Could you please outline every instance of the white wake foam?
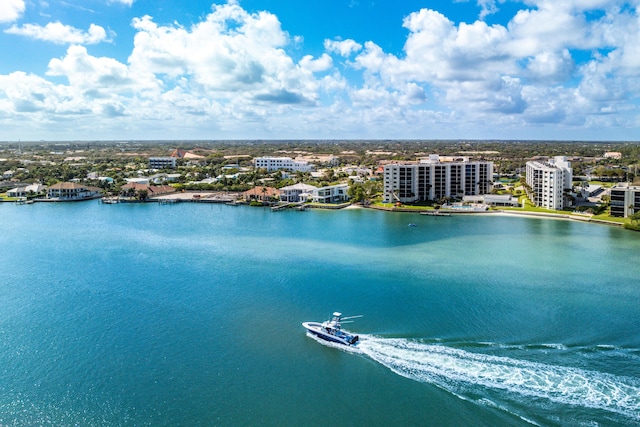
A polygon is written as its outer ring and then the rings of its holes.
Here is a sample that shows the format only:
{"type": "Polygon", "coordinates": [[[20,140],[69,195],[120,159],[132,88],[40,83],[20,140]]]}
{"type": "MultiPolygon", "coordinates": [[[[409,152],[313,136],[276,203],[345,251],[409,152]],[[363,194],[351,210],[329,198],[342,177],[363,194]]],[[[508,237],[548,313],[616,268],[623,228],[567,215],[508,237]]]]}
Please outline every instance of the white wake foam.
{"type": "Polygon", "coordinates": [[[503,390],[513,394],[544,399],[552,402],[609,411],[640,420],[640,380],[570,367],[556,366],[470,352],[441,345],[428,344],[402,339],[391,339],[362,335],[358,347],[360,351],[400,375],[419,381],[433,384],[456,394],[470,386],[481,386],[488,389],[503,390]]]}

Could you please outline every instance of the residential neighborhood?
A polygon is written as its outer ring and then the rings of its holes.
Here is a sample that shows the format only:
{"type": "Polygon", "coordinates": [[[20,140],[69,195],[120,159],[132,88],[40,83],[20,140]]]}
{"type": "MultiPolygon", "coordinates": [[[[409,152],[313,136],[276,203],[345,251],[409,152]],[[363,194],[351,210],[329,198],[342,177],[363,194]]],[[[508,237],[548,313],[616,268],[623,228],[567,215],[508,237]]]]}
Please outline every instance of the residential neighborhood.
{"type": "MultiPolygon", "coordinates": [[[[390,210],[431,209],[462,209],[481,206],[483,210],[497,209],[536,210],[541,212],[578,213],[615,221],[617,217],[629,223],[640,211],[640,184],[637,166],[640,162],[640,150],[633,144],[593,143],[586,144],[552,143],[511,144],[496,142],[378,142],[349,141],[331,144],[307,141],[297,142],[285,141],[259,145],[215,142],[172,144],[147,142],[125,143],[66,143],[53,146],[39,143],[0,143],[0,196],[3,201],[78,201],[100,198],[110,202],[147,202],[169,197],[173,194],[194,193],[181,200],[207,200],[207,192],[225,192],[233,195],[233,202],[266,205],[306,204],[318,207],[346,206],[345,203],[390,210]]],[[[215,200],[230,200],[228,196],[215,200]]]]}

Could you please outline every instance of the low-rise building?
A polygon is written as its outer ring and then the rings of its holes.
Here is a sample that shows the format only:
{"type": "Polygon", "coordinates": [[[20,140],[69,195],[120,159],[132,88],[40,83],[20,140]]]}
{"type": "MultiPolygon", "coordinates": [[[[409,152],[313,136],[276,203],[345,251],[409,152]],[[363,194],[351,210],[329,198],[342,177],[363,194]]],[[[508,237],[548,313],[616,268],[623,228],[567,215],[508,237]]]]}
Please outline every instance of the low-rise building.
{"type": "Polygon", "coordinates": [[[628,217],[640,211],[640,186],[636,186],[625,183],[618,183],[616,186],[612,187],[610,195],[611,199],[610,215],[616,217],[628,217]]]}
{"type": "Polygon", "coordinates": [[[519,205],[518,197],[514,197],[513,195],[509,194],[495,195],[497,194],[486,194],[488,195],[466,196],[463,197],[463,202],[467,203],[480,204],[488,206],[501,207],[518,207],[519,205]]]}
{"type": "Polygon", "coordinates": [[[347,201],[349,199],[348,194],[348,190],[349,186],[346,184],[337,184],[335,185],[326,186],[314,189],[312,193],[312,201],[316,203],[338,203],[347,201]]]}
{"type": "Polygon", "coordinates": [[[149,157],[149,169],[163,169],[168,168],[175,169],[177,165],[177,157],[149,157]]]}
{"type": "Polygon", "coordinates": [[[193,161],[197,162],[205,159],[205,156],[199,155],[182,149],[176,148],[169,157],[185,159],[189,161],[193,161]]]}
{"type": "Polygon", "coordinates": [[[259,157],[254,159],[254,166],[257,168],[265,169],[269,172],[279,170],[287,170],[303,172],[309,172],[313,170],[313,166],[309,163],[305,161],[298,161],[288,157],[259,157]]]}
{"type": "Polygon", "coordinates": [[[147,185],[150,184],[150,179],[149,177],[139,176],[141,177],[131,178],[125,178],[128,184],[131,183],[139,184],[143,184],[147,185]]]}
{"type": "Polygon", "coordinates": [[[71,182],[62,182],[50,186],[47,190],[47,198],[62,201],[73,201],[93,199],[101,196],[101,189],[99,188],[87,186],[79,183],[71,182]]]}
{"type": "Polygon", "coordinates": [[[151,185],[147,183],[129,182],[129,183],[121,187],[121,195],[125,197],[130,197],[141,198],[140,195],[146,194],[146,198],[150,198],[159,196],[165,194],[169,194],[174,192],[177,190],[175,188],[167,185],[151,185]]]}
{"type": "Polygon", "coordinates": [[[26,197],[30,195],[36,195],[42,193],[46,188],[46,186],[39,184],[33,184],[31,185],[23,186],[11,189],[12,190],[7,191],[7,196],[14,198],[22,198],[26,197]]]}
{"type": "Polygon", "coordinates": [[[280,200],[287,202],[303,202],[308,200],[312,197],[314,190],[317,190],[317,187],[311,185],[300,183],[280,188],[280,200]]]}
{"type": "Polygon", "coordinates": [[[148,178],[147,182],[150,183],[157,184],[161,184],[165,182],[174,182],[179,180],[182,175],[178,173],[173,174],[159,173],[148,178]]]}
{"type": "Polygon", "coordinates": [[[267,202],[273,200],[279,200],[281,191],[272,187],[261,186],[257,186],[253,188],[242,193],[242,196],[245,201],[256,201],[267,202]]]}

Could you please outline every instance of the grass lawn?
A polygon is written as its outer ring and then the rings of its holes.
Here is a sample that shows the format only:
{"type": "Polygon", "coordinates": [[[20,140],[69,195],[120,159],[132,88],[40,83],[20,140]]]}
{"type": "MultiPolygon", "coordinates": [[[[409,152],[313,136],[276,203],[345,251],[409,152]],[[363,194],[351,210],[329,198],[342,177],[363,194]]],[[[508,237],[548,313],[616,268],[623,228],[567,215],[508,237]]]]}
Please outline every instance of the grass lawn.
{"type": "MultiPolygon", "coordinates": [[[[612,182],[594,181],[589,181],[588,183],[591,185],[599,185],[603,187],[604,188],[610,188],[617,184],[617,182],[612,182]]],[[[579,184],[574,183],[574,185],[578,186],[579,184]]]]}
{"type": "Polygon", "coordinates": [[[431,210],[435,209],[431,206],[417,205],[410,205],[402,204],[401,206],[397,206],[393,203],[383,203],[372,203],[372,206],[374,206],[386,209],[393,209],[395,208],[405,210],[411,210],[420,211],[431,210]]]}
{"type": "Polygon", "coordinates": [[[627,224],[631,223],[630,219],[627,218],[615,217],[610,216],[608,213],[603,213],[605,214],[601,214],[592,216],[592,219],[606,221],[618,223],[623,224],[627,224]]]}

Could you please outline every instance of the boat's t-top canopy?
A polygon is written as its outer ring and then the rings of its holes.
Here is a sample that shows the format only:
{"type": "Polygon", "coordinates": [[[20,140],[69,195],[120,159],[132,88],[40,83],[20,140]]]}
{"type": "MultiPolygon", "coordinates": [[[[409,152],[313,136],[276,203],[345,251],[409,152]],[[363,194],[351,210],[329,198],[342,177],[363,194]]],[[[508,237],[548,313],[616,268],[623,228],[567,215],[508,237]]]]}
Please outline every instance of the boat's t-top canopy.
{"type": "MultiPolygon", "coordinates": [[[[342,321],[348,319],[352,319],[362,317],[362,315],[353,316],[342,318],[342,313],[338,312],[334,312],[331,319],[323,322],[322,325],[325,329],[333,331],[338,331],[341,329],[341,325],[342,321]]],[[[347,323],[351,323],[351,320],[348,320],[347,323]]]]}

